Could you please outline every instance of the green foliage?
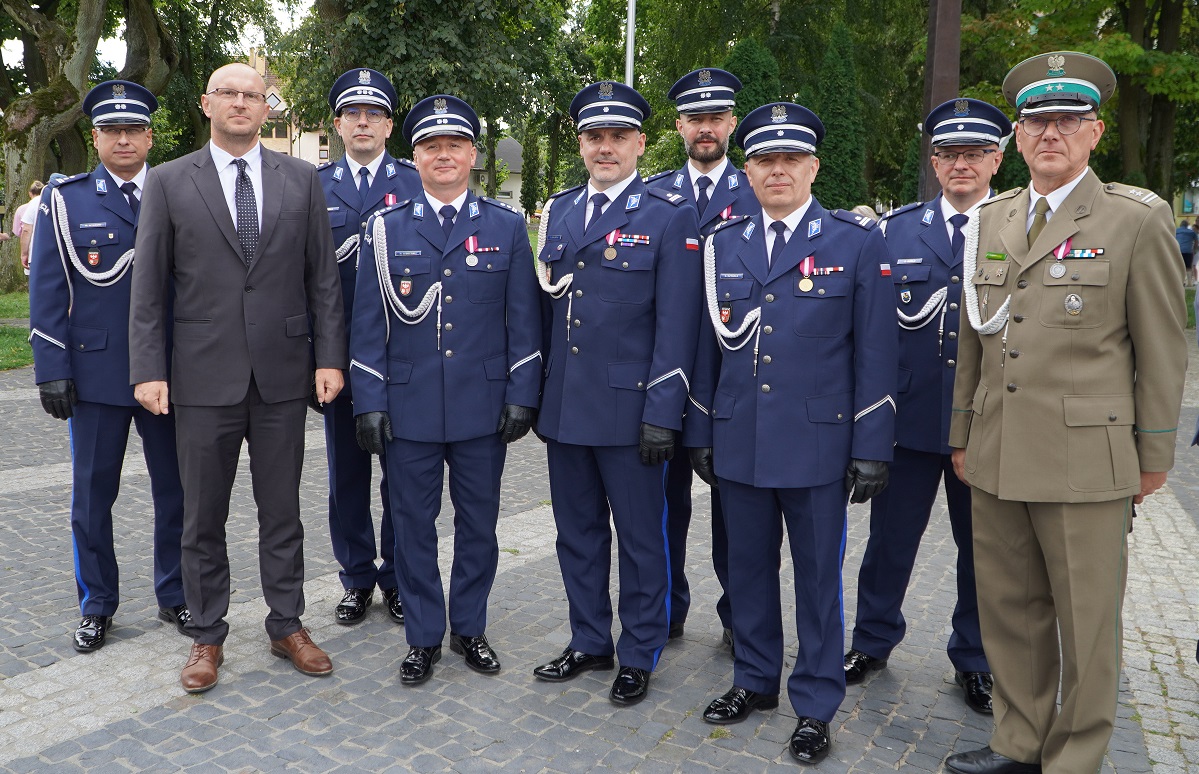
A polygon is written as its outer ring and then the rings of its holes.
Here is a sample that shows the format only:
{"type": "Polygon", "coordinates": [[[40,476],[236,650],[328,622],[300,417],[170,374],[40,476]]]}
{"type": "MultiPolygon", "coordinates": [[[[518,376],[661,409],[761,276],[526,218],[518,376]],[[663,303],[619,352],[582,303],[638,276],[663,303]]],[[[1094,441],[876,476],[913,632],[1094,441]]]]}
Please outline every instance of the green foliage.
{"type": "Polygon", "coordinates": [[[853,45],[848,27],[838,22],[832,31],[824,61],[821,67],[814,110],[824,124],[826,131],[825,138],[818,150],[821,166],[813,187],[814,194],[825,208],[850,208],[867,202],[867,191],[864,177],[865,167],[865,132],[854,64],[853,45]]]}
{"type": "Polygon", "coordinates": [[[751,38],[738,41],[723,64],[722,68],[736,75],[743,85],[742,89],[737,95],[735,113],[740,121],[746,114],[755,108],[782,98],[782,85],[779,73],[779,64],[770,51],[755,39],[751,38]]]}
{"type": "Polygon", "coordinates": [[[541,127],[540,123],[531,119],[525,124],[522,141],[522,154],[520,200],[521,206],[527,217],[531,217],[540,205],[543,198],[541,162],[541,142],[537,134],[541,127]]]}
{"type": "Polygon", "coordinates": [[[679,169],[688,162],[682,138],[677,132],[664,133],[651,145],[647,145],[646,151],[637,167],[643,176],[649,176],[666,170],[679,169]]]}

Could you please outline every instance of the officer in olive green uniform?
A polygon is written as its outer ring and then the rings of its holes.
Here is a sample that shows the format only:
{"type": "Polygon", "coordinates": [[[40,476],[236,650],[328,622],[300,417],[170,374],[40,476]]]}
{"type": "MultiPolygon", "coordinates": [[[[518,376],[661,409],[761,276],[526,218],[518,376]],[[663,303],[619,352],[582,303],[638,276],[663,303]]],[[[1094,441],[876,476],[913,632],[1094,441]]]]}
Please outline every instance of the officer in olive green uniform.
{"type": "Polygon", "coordinates": [[[977,586],[983,643],[994,677],[994,730],[989,747],[949,756],[946,769],[960,774],[1077,773],[1098,771],[1114,725],[1122,644],[1121,611],[1132,505],[1164,484],[1171,468],[1186,365],[1185,312],[1169,205],[1150,191],[1100,182],[1087,163],[1105,128],[1096,111],[1115,89],[1115,75],[1102,60],[1074,52],[1052,52],[1023,61],[1008,74],[1002,89],[1019,116],[1015,140],[1032,173],[1030,189],[1007,192],[986,202],[967,234],[964,253],[964,309],[949,442],[956,471],[971,485],[977,586]]]}

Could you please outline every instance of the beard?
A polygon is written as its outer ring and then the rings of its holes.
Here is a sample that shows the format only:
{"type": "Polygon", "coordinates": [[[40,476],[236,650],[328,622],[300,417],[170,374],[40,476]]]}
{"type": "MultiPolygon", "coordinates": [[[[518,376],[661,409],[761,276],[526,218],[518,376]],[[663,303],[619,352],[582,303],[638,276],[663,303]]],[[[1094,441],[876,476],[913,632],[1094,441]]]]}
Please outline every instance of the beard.
{"type": "Polygon", "coordinates": [[[703,151],[691,143],[684,141],[686,153],[689,158],[701,163],[710,163],[718,161],[727,154],[728,144],[728,137],[722,142],[713,137],[716,146],[710,151],[703,151]]]}

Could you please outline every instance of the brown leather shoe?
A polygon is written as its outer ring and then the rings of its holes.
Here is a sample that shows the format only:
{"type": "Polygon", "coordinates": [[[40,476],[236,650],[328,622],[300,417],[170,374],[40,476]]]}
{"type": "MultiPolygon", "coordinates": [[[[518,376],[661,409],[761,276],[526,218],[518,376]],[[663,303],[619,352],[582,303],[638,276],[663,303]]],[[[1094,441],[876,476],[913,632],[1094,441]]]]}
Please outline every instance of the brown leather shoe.
{"type": "Polygon", "coordinates": [[[302,629],[281,640],[271,641],[270,652],[277,657],[290,659],[297,671],[310,676],[322,676],[330,674],[333,670],[333,666],[329,658],[311,639],[306,628],[302,629]]]}
{"type": "Polygon", "coordinates": [[[201,693],[209,690],[218,684],[218,668],[223,662],[223,647],[219,645],[210,645],[193,643],[190,651],[189,658],[181,673],[181,683],[187,693],[201,693]]]}

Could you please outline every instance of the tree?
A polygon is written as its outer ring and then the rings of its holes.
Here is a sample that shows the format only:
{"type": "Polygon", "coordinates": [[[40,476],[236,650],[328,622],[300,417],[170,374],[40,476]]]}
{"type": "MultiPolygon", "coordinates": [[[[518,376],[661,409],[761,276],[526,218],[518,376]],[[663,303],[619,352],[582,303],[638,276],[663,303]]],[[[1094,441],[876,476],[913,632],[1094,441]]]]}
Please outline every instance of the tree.
{"type": "Polygon", "coordinates": [[[540,139],[538,133],[541,127],[540,121],[534,117],[530,117],[524,124],[522,134],[522,152],[520,202],[527,219],[538,209],[542,200],[540,139]]]}
{"type": "Polygon", "coordinates": [[[738,41],[723,64],[724,69],[734,74],[743,83],[743,88],[736,96],[737,105],[734,111],[740,121],[750,110],[768,103],[780,100],[782,96],[782,86],[779,74],[779,64],[771,52],[754,38],[738,41]]]}
{"type": "Polygon", "coordinates": [[[865,180],[865,132],[854,64],[854,54],[850,31],[842,22],[833,28],[818,79],[816,105],[813,109],[824,124],[826,133],[818,154],[821,160],[821,166],[812,191],[826,208],[850,208],[868,201],[865,180]]]}

